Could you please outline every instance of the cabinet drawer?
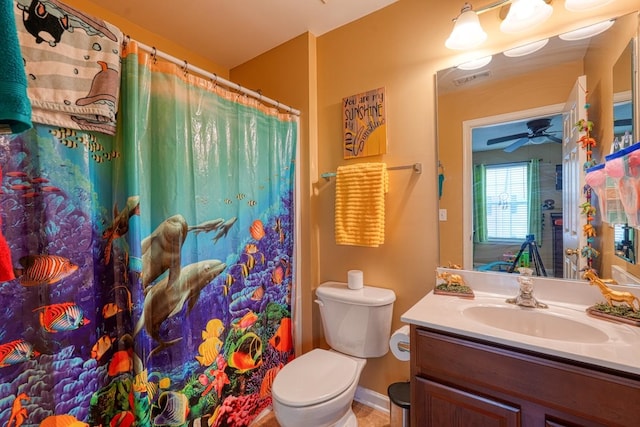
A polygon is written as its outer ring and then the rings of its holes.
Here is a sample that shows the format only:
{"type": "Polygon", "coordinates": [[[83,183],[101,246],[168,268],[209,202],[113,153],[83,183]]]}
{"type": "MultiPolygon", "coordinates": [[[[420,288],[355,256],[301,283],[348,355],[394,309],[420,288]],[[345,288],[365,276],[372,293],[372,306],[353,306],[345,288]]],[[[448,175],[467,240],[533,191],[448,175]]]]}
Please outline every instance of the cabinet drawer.
{"type": "Polygon", "coordinates": [[[520,409],[514,406],[493,400],[489,398],[454,388],[432,381],[416,377],[417,385],[421,399],[416,404],[417,415],[421,426],[430,427],[439,427],[443,426],[454,427],[465,427],[469,426],[482,427],[520,427],[520,409]]]}

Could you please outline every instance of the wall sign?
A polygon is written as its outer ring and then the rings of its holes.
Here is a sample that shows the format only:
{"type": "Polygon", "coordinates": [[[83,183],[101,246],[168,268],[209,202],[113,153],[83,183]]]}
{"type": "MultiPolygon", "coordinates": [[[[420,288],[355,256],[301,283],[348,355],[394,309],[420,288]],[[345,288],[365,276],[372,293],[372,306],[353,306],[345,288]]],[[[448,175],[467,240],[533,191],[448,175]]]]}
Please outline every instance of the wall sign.
{"type": "Polygon", "coordinates": [[[386,101],[384,87],[344,98],[343,97],[344,153],[344,159],[355,158],[385,154],[387,148],[386,125],[386,101]]]}

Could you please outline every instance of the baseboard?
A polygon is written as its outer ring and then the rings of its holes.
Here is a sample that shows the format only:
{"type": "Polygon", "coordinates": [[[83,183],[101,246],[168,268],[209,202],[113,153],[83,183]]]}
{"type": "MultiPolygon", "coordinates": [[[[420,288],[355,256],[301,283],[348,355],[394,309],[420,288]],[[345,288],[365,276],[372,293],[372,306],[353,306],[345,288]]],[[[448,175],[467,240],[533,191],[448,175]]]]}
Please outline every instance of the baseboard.
{"type": "Polygon", "coordinates": [[[370,407],[376,410],[389,414],[390,410],[390,402],[388,396],[379,393],[372,390],[368,389],[358,386],[355,393],[354,400],[360,403],[370,407]]]}

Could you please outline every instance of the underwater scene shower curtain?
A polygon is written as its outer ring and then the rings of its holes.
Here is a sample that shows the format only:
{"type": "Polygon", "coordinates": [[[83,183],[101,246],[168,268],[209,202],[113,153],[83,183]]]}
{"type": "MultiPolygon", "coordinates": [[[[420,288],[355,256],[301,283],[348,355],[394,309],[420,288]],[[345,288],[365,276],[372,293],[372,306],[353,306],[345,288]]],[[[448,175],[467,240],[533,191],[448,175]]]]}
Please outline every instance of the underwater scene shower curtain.
{"type": "Polygon", "coordinates": [[[291,306],[294,278],[294,163],[298,118],[276,111],[138,51],[131,41],[122,60],[121,98],[116,136],[42,125],[19,135],[0,137],[0,217],[6,245],[0,245],[0,265],[11,265],[0,283],[0,426],[246,426],[271,402],[270,387],[276,372],[293,357],[291,306]]]}

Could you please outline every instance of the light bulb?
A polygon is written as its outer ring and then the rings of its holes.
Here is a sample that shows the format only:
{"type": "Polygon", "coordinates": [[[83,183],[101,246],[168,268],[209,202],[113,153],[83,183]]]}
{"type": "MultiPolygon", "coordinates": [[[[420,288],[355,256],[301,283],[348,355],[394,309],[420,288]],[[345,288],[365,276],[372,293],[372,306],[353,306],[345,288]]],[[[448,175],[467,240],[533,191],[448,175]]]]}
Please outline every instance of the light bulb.
{"type": "Polygon", "coordinates": [[[553,7],[541,0],[513,0],[507,15],[500,25],[500,30],[506,33],[514,33],[527,30],[546,21],[552,15],[553,7]]]}
{"type": "Polygon", "coordinates": [[[485,41],[487,37],[487,35],[481,27],[477,14],[472,10],[470,5],[465,4],[461,13],[456,20],[452,32],[446,41],[445,46],[450,49],[460,50],[469,49],[476,47],[485,41]]]}

